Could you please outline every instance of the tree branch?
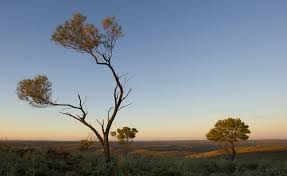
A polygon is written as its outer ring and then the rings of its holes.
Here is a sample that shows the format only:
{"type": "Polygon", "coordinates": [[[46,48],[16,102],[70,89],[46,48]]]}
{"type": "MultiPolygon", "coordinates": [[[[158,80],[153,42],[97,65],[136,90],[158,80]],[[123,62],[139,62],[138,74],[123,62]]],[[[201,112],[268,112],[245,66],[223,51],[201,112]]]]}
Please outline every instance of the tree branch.
{"type": "Polygon", "coordinates": [[[118,110],[120,110],[127,107],[131,105],[133,103],[129,103],[120,107],[119,108],[118,110]]]}

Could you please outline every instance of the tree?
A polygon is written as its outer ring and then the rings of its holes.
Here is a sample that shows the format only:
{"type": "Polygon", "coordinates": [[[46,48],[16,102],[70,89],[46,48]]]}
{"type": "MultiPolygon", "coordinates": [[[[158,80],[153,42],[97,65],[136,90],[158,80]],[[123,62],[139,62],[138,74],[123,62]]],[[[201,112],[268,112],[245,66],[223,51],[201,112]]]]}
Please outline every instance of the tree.
{"type": "Polygon", "coordinates": [[[114,98],[113,106],[110,107],[107,114],[107,118],[101,121],[97,120],[101,127],[101,133],[91,124],[86,119],[88,112],[84,106],[85,100],[83,101],[80,95],[78,93],[78,105],[58,103],[52,100],[52,92],[51,83],[46,76],[40,75],[32,79],[27,79],[23,80],[18,83],[17,91],[18,97],[22,100],[28,101],[32,105],[38,107],[63,106],[71,108],[80,112],[79,114],[75,114],[67,112],[63,112],[61,113],[80,122],[93,131],[101,144],[104,150],[106,161],[109,162],[111,157],[110,153],[109,138],[110,129],[114,120],[121,109],[129,105],[130,104],[123,105],[123,101],[128,97],[131,92],[131,89],[126,90],[125,86],[127,78],[123,80],[123,76],[118,75],[112,63],[113,52],[116,43],[123,35],[121,26],[116,21],[115,17],[105,17],[102,21],[102,29],[101,31],[93,25],[86,22],[86,17],[81,15],[80,13],[76,13],[71,19],[66,21],[63,25],[58,26],[52,36],[52,40],[63,47],[75,50],[75,51],[89,55],[98,65],[105,67],[110,71],[115,81],[115,86],[113,92],[113,100],[114,98]]]}
{"type": "Polygon", "coordinates": [[[136,137],[136,133],[138,133],[138,130],[135,128],[131,128],[126,126],[126,127],[121,128],[123,129],[118,128],[117,131],[113,131],[112,130],[111,135],[117,138],[118,139],[118,143],[121,144],[130,144],[132,143],[134,138],[136,137]]]}
{"type": "Polygon", "coordinates": [[[249,126],[247,125],[242,121],[238,118],[236,119],[232,118],[228,118],[224,120],[220,120],[216,123],[214,128],[209,131],[206,135],[207,139],[213,141],[217,142],[221,144],[226,145],[227,143],[227,147],[224,148],[231,153],[231,159],[234,160],[236,155],[236,151],[234,145],[234,144],[240,140],[246,140],[250,137],[246,134],[250,133],[249,126]]]}
{"type": "Polygon", "coordinates": [[[95,136],[92,136],[94,135],[90,133],[87,137],[86,139],[82,139],[80,142],[79,149],[82,150],[86,150],[90,149],[92,145],[96,142],[96,140],[95,136]]]}

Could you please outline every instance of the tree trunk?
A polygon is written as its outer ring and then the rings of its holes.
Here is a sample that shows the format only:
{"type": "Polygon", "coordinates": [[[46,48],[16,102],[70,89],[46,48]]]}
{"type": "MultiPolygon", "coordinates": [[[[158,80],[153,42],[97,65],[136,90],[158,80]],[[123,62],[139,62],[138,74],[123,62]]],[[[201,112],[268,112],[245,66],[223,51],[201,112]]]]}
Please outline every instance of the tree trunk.
{"type": "Polygon", "coordinates": [[[106,161],[108,164],[111,160],[111,157],[109,144],[108,135],[106,132],[104,135],[104,146],[103,144],[104,150],[106,161]]]}
{"type": "Polygon", "coordinates": [[[113,176],[115,175],[114,171],[115,172],[113,165],[111,161],[111,157],[110,150],[109,141],[108,136],[109,138],[109,133],[106,133],[105,131],[104,136],[104,143],[103,145],[104,151],[106,162],[106,170],[107,168],[106,176],[113,176]]]}
{"type": "Polygon", "coordinates": [[[233,161],[234,160],[236,156],[236,152],[233,142],[231,142],[231,147],[232,153],[231,160],[233,161]]]}

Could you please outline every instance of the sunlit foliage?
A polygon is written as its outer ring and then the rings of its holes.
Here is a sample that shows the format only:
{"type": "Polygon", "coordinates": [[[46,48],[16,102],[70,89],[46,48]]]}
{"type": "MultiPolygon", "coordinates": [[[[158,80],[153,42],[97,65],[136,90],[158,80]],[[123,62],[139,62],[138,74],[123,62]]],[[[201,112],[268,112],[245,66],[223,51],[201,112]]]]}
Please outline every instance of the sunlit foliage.
{"type": "Polygon", "coordinates": [[[232,154],[232,158],[233,160],[236,154],[234,144],[240,140],[246,140],[250,137],[246,134],[250,133],[249,126],[247,125],[242,121],[238,118],[237,119],[233,118],[228,118],[224,120],[220,120],[216,123],[214,128],[209,131],[206,135],[207,139],[213,141],[223,144],[230,144],[229,148],[225,148],[228,150],[230,148],[232,154]]]}
{"type": "Polygon", "coordinates": [[[124,127],[122,129],[118,128],[117,131],[115,131],[111,132],[111,135],[117,138],[119,143],[122,144],[130,144],[132,143],[134,138],[135,138],[137,133],[138,133],[138,130],[136,128],[124,127]]]}
{"type": "MultiPolygon", "coordinates": [[[[118,39],[123,36],[122,29],[114,17],[105,17],[102,21],[101,25],[102,25],[101,29],[96,27],[92,24],[86,23],[86,17],[77,12],[72,18],[68,20],[63,24],[58,26],[52,35],[51,39],[58,44],[66,48],[72,49],[90,56],[96,61],[96,63],[105,67],[110,71],[116,84],[112,93],[114,102],[107,114],[109,115],[101,123],[97,120],[101,126],[101,130],[102,134],[89,122],[86,119],[88,112],[85,105],[85,101],[78,93],[78,105],[74,105],[66,103],[60,103],[52,102],[51,97],[52,93],[51,84],[46,76],[38,76],[32,79],[26,79],[19,82],[17,89],[18,97],[22,100],[28,101],[31,105],[39,107],[56,106],[60,106],[70,108],[79,112],[80,113],[62,112],[61,113],[78,121],[90,129],[98,139],[104,150],[107,162],[110,162],[111,158],[110,154],[109,137],[111,126],[118,113],[118,111],[128,106],[129,104],[123,104],[124,100],[129,96],[131,89],[126,91],[126,86],[127,79],[122,75],[119,76],[112,63],[113,50],[118,39]]],[[[90,142],[85,141],[87,145],[90,142]]]]}
{"type": "Polygon", "coordinates": [[[52,36],[52,40],[61,45],[67,48],[75,49],[76,51],[90,53],[90,54],[94,52],[100,55],[106,57],[101,61],[109,60],[112,55],[112,50],[114,46],[116,41],[123,35],[121,27],[116,21],[115,17],[105,17],[102,21],[102,28],[103,28],[102,32],[96,27],[92,24],[86,23],[86,17],[77,12],[71,19],[66,21],[63,25],[59,25],[55,31],[52,36]]]}
{"type": "Polygon", "coordinates": [[[17,89],[17,94],[20,100],[28,101],[31,105],[38,107],[44,107],[50,105],[51,101],[52,90],[51,87],[52,84],[51,83],[46,76],[40,75],[39,75],[31,79],[25,79],[19,82],[16,91],[17,89]]]}
{"type": "Polygon", "coordinates": [[[247,125],[242,121],[240,119],[228,118],[229,119],[221,120],[220,120],[216,123],[214,128],[209,131],[206,136],[208,140],[211,140],[217,142],[236,142],[240,139],[241,140],[246,140],[250,137],[247,136],[247,133],[250,133],[249,126],[247,125]]]}

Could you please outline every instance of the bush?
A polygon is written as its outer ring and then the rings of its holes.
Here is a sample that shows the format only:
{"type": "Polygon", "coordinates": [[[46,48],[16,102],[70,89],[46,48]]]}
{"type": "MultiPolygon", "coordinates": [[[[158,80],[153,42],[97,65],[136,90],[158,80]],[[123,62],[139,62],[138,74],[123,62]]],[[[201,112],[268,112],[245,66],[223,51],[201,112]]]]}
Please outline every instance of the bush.
{"type": "Polygon", "coordinates": [[[82,150],[86,150],[90,149],[93,144],[95,143],[96,139],[92,134],[89,134],[87,138],[80,141],[79,149],[82,150]]]}
{"type": "MultiPolygon", "coordinates": [[[[132,155],[120,155],[112,159],[112,161],[110,165],[105,164],[105,159],[103,155],[93,152],[75,152],[70,154],[65,157],[58,155],[59,151],[49,150],[27,150],[30,152],[25,152],[20,155],[18,150],[14,150],[6,151],[0,150],[0,175],[23,176],[37,175],[38,176],[103,176],[110,172],[115,176],[287,176],[287,163],[281,162],[261,160],[257,161],[237,160],[233,162],[222,159],[199,159],[183,158],[161,157],[152,157],[132,155]]],[[[67,153],[63,151],[60,153],[67,153]]]]}

